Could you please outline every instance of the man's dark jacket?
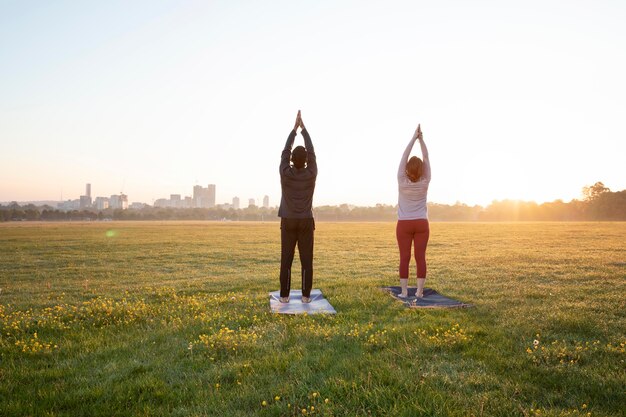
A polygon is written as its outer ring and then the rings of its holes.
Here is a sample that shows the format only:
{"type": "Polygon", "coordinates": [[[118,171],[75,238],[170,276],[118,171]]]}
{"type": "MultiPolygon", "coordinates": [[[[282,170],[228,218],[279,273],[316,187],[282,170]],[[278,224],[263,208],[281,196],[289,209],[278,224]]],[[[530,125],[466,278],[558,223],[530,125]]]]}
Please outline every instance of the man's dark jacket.
{"type": "Polygon", "coordinates": [[[303,136],[307,153],[307,162],[305,167],[299,169],[290,165],[291,150],[296,136],[296,129],[291,131],[281,156],[280,171],[282,194],[278,217],[285,218],[304,219],[313,218],[312,203],[318,169],[317,171],[316,155],[309,134],[305,128],[301,132],[303,136]]]}

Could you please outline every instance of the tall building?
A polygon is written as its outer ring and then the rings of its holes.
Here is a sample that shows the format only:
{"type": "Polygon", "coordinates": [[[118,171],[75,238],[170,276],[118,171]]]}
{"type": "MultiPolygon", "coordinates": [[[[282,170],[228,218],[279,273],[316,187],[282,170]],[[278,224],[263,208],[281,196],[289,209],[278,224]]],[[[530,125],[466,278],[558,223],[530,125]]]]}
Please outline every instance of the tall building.
{"type": "Polygon", "coordinates": [[[124,209],[122,210],[128,209],[128,199],[127,195],[123,194],[119,194],[121,195],[111,195],[110,199],[109,200],[109,207],[113,209],[124,209]]]}
{"type": "Polygon", "coordinates": [[[105,210],[109,208],[109,199],[105,197],[96,197],[95,200],[94,204],[96,209],[99,210],[105,210]]]}
{"type": "Polygon", "coordinates": [[[81,195],[80,198],[80,209],[84,209],[91,208],[92,204],[91,191],[91,184],[87,182],[86,187],[86,191],[85,195],[81,195]]]}
{"type": "Polygon", "coordinates": [[[216,185],[214,184],[208,184],[208,188],[209,206],[211,207],[215,207],[216,203],[216,185]]]}
{"type": "Polygon", "coordinates": [[[238,210],[240,207],[240,201],[239,197],[235,196],[232,200],[232,205],[235,210],[238,210]]]}
{"type": "Polygon", "coordinates": [[[263,199],[263,207],[265,208],[269,208],[269,196],[265,195],[263,199]]]}
{"type": "Polygon", "coordinates": [[[197,208],[198,208],[202,207],[201,202],[202,202],[202,198],[201,197],[203,193],[203,187],[199,185],[197,185],[193,187],[193,206],[197,208]]]}
{"type": "Polygon", "coordinates": [[[91,208],[92,204],[91,197],[85,195],[81,195],[80,198],[80,209],[84,209],[91,208]]]}
{"type": "Polygon", "coordinates": [[[210,208],[215,207],[216,197],[216,188],[215,184],[208,184],[208,188],[204,188],[201,186],[194,186],[193,191],[193,201],[195,207],[206,208],[210,208]]]}
{"type": "Polygon", "coordinates": [[[256,206],[256,203],[254,198],[250,198],[249,200],[249,204],[248,207],[252,207],[256,206]]]}
{"type": "Polygon", "coordinates": [[[120,200],[119,195],[111,195],[109,199],[109,207],[113,209],[115,209],[119,208],[120,204],[120,200]]]}

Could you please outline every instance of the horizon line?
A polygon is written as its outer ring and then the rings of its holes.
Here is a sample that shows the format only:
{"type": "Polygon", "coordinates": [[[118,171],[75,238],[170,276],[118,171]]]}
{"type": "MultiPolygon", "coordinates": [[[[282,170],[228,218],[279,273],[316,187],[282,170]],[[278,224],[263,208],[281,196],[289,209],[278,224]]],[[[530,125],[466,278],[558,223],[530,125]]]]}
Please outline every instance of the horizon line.
{"type": "MultiPolygon", "coordinates": [[[[585,201],[582,197],[580,198],[572,198],[569,202],[559,198],[549,201],[539,202],[535,200],[528,200],[508,198],[498,199],[492,199],[488,204],[472,204],[461,201],[457,201],[453,203],[445,203],[434,201],[430,201],[426,204],[454,206],[481,207],[487,207],[495,203],[509,202],[516,203],[531,203],[539,205],[558,202],[565,203],[570,203],[576,201],[585,201]]],[[[0,205],[6,206],[15,203],[21,206],[31,204],[37,206],[51,205],[47,203],[54,203],[58,204],[76,200],[25,200],[19,201],[15,200],[7,201],[0,201],[0,205]]],[[[334,206],[339,207],[345,205],[352,207],[368,207],[387,206],[396,207],[398,203],[379,203],[363,205],[347,202],[342,203],[328,204],[322,204],[314,205],[313,208],[318,207],[334,206]]],[[[212,207],[167,207],[178,209],[201,208],[219,208],[219,206],[232,205],[232,203],[227,202],[223,203],[217,203],[212,207]]],[[[148,207],[157,208],[152,204],[141,202],[132,202],[136,204],[143,204],[148,207]]],[[[275,205],[267,208],[279,208],[275,205]]],[[[625,190],[619,191],[608,191],[611,192],[620,192],[625,190]]],[[[261,208],[265,208],[262,206],[255,206],[261,208]]],[[[243,207],[239,209],[244,209],[249,207],[243,207]]],[[[56,209],[59,207],[52,207],[56,209]]]]}

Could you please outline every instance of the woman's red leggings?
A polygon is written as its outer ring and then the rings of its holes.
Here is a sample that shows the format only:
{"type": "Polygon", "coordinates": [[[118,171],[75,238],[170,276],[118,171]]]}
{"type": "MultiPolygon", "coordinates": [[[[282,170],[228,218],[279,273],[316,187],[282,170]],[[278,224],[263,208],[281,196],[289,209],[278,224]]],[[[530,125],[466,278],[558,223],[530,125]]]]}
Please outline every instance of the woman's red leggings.
{"type": "Polygon", "coordinates": [[[411,246],[414,241],[414,254],[416,262],[417,278],[426,278],[427,269],[425,256],[427,244],[429,239],[429,223],[427,219],[419,219],[415,220],[398,220],[396,229],[396,233],[400,255],[399,277],[404,279],[409,277],[409,265],[411,257],[411,246]]]}

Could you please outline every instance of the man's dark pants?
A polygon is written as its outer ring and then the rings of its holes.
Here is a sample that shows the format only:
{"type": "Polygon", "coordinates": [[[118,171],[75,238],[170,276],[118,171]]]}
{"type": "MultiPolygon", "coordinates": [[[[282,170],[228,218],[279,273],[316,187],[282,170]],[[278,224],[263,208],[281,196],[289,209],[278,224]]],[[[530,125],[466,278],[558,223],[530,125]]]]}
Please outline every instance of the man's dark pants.
{"type": "Polygon", "coordinates": [[[302,271],[302,295],[310,298],[313,278],[313,257],[314,235],[315,224],[313,218],[303,219],[281,218],[281,241],[280,296],[286,298],[289,294],[291,283],[291,269],[295,252],[295,247],[297,243],[302,271]]]}

